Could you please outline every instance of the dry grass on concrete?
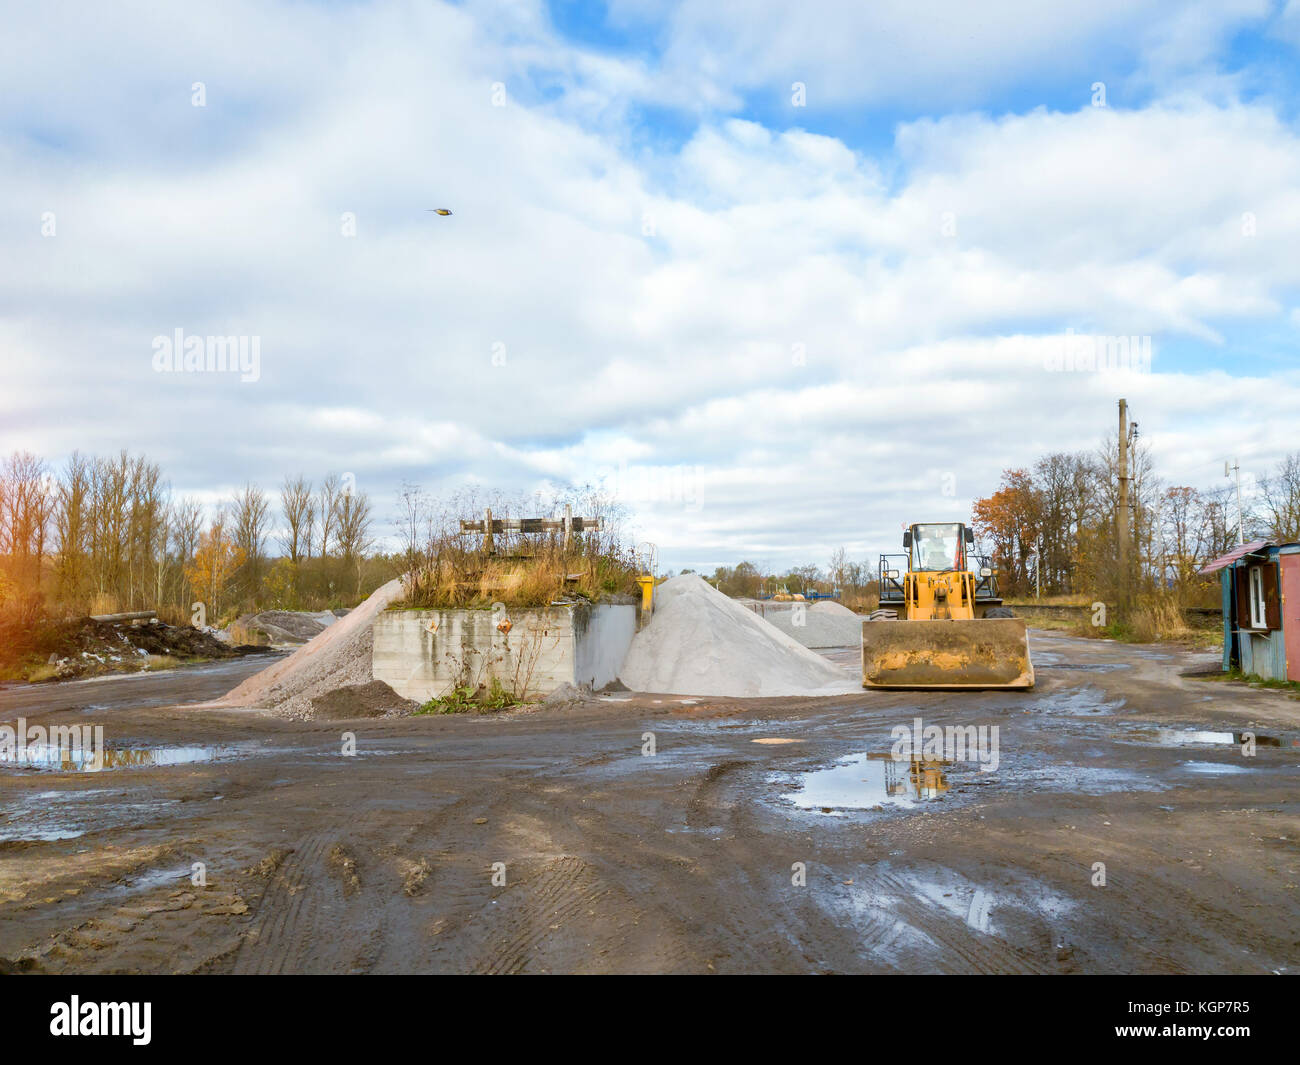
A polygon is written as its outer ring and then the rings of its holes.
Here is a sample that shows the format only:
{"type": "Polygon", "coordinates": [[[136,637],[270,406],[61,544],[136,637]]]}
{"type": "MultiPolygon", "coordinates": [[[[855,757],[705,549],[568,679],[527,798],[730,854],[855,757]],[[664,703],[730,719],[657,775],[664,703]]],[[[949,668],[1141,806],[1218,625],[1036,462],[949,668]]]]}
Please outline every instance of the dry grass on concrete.
{"type": "MultiPolygon", "coordinates": [[[[572,533],[568,540],[556,529],[525,533],[515,530],[494,533],[489,546],[480,533],[461,534],[460,520],[483,520],[484,509],[478,500],[457,500],[428,515],[418,538],[413,529],[407,533],[407,564],[403,598],[395,607],[452,609],[486,607],[498,602],[510,607],[540,607],[568,597],[595,601],[614,596],[636,594],[639,568],[633,550],[623,541],[618,512],[596,496],[572,500],[573,513],[601,519],[601,528],[572,533]]],[[[491,511],[495,520],[516,515],[530,516],[557,510],[561,504],[509,503],[496,499],[491,511]]]]}
{"type": "Polygon", "coordinates": [[[564,553],[556,548],[530,556],[488,556],[475,551],[456,555],[446,554],[405,578],[405,593],[397,608],[462,608],[485,607],[498,602],[510,607],[541,607],[561,599],[577,597],[595,601],[615,595],[636,594],[636,568],[629,558],[564,553]]]}

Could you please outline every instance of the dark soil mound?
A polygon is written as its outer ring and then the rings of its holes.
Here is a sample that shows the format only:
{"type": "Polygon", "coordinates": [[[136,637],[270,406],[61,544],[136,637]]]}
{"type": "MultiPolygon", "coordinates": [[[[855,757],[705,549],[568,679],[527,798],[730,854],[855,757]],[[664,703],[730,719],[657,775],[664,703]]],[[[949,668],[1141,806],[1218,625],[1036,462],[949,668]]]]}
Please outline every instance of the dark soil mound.
{"type": "Polygon", "coordinates": [[[229,659],[252,653],[266,653],[270,648],[224,643],[208,632],[188,626],[173,626],[157,621],[135,624],[101,621],[85,617],[71,620],[45,622],[39,635],[39,653],[56,666],[57,672],[51,679],[65,679],[114,672],[128,672],[147,668],[151,656],[171,657],[179,661],[229,659]]]}
{"type": "Polygon", "coordinates": [[[419,704],[400,696],[388,685],[380,680],[364,684],[346,686],[316,697],[312,701],[312,718],[319,720],[338,720],[392,716],[406,716],[418,709],[419,704]]]}

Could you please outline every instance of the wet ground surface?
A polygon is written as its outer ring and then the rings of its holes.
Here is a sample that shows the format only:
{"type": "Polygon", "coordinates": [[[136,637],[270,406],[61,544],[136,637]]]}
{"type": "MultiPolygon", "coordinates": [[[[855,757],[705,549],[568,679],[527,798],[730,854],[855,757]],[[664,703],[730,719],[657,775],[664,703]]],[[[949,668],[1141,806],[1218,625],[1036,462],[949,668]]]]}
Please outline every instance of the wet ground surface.
{"type": "Polygon", "coordinates": [[[115,757],[97,773],[80,764],[0,765],[0,971],[67,972],[661,971],[714,972],[1294,972],[1300,960],[1300,704],[1284,694],[1180,677],[1209,657],[1034,632],[1038,689],[1028,693],[869,693],[845,698],[744,700],[625,695],[567,709],[488,716],[291,724],[260,713],[168,708],[222,693],[266,661],[0,692],[0,724],[98,725],[115,757]],[[970,741],[963,749],[924,749],[930,726],[970,741]]]}

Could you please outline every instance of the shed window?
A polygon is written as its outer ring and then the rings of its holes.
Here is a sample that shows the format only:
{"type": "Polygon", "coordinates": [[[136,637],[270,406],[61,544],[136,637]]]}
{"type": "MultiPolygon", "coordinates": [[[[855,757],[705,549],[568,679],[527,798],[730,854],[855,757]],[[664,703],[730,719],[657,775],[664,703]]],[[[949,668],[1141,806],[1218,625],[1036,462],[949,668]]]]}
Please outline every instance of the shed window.
{"type": "Polygon", "coordinates": [[[1264,567],[1259,565],[1250,567],[1248,589],[1250,617],[1250,628],[1255,629],[1263,629],[1267,628],[1266,617],[1266,600],[1264,567]]]}

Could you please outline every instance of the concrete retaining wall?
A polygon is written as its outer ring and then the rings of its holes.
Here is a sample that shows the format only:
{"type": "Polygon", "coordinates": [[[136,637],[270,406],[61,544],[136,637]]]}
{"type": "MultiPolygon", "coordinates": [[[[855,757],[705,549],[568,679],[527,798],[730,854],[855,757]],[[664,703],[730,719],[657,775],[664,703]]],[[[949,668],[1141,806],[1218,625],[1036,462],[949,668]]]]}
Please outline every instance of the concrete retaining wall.
{"type": "Polygon", "coordinates": [[[493,678],[520,697],[542,697],[565,683],[599,689],[615,680],[636,629],[637,608],[633,605],[601,603],[507,610],[399,610],[382,613],[374,625],[373,675],[404,697],[421,702],[444,695],[459,686],[491,685],[493,678]],[[498,626],[507,617],[511,625],[505,633],[498,626]]]}

